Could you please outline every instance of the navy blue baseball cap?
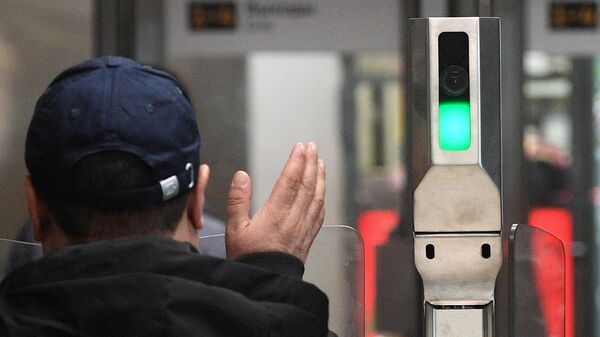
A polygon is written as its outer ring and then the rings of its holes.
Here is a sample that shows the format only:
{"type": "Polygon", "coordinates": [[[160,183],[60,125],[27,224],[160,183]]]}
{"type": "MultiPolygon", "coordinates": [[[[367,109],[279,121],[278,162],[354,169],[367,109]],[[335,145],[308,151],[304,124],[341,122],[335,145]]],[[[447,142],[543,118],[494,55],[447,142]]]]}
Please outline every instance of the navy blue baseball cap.
{"type": "Polygon", "coordinates": [[[87,61],[66,70],[54,79],[37,102],[27,136],[25,154],[26,165],[34,183],[42,185],[45,190],[56,192],[66,200],[77,201],[101,208],[122,209],[140,207],[168,200],[193,187],[195,182],[194,175],[199,165],[200,137],[193,107],[177,81],[172,75],[123,57],[108,56],[87,61]],[[117,151],[129,153],[139,158],[151,168],[156,184],[133,190],[89,193],[71,188],[69,172],[85,156],[108,151],[117,151]]]}

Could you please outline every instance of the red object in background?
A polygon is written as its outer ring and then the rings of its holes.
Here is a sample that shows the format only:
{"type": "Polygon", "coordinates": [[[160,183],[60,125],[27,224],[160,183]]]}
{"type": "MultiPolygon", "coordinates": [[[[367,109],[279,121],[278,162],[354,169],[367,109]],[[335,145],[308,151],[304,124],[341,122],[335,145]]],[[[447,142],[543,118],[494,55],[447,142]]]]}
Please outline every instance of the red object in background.
{"type": "Polygon", "coordinates": [[[563,276],[558,273],[552,273],[551,265],[561,262],[560,257],[544,248],[550,245],[542,235],[532,237],[531,248],[539,262],[534,268],[535,282],[540,297],[541,309],[546,325],[547,336],[561,336],[562,329],[560,313],[557,307],[564,300],[565,326],[564,325],[565,337],[574,337],[574,289],[573,258],[570,252],[570,248],[573,240],[573,216],[568,210],[559,208],[535,208],[529,214],[529,225],[541,229],[557,237],[562,243],[565,248],[564,257],[564,297],[563,299],[561,290],[556,288],[556,281],[563,276]]]}
{"type": "Polygon", "coordinates": [[[399,224],[400,218],[399,213],[394,210],[371,210],[360,213],[357,220],[358,226],[358,230],[363,240],[364,246],[364,268],[365,310],[365,325],[366,337],[375,337],[374,317],[375,313],[374,307],[376,296],[376,249],[378,245],[381,245],[388,241],[389,233],[399,224]]]}

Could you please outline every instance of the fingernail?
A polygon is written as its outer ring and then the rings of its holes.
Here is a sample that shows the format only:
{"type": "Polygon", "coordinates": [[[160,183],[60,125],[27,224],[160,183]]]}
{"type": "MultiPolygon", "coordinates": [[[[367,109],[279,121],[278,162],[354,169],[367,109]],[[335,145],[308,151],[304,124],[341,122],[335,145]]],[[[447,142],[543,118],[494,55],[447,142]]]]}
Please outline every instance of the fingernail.
{"type": "Polygon", "coordinates": [[[310,148],[313,153],[318,154],[318,148],[316,143],[314,142],[310,142],[309,144],[310,148]]]}
{"type": "Polygon", "coordinates": [[[320,168],[320,169],[324,171],[325,169],[325,164],[323,160],[322,159],[318,159],[318,164],[320,168]]]}
{"type": "Polygon", "coordinates": [[[241,171],[239,171],[235,173],[232,183],[232,185],[236,187],[240,187],[244,186],[247,182],[248,181],[248,177],[246,173],[241,171]]]}
{"type": "Polygon", "coordinates": [[[307,153],[306,152],[306,145],[304,143],[300,143],[300,149],[303,154],[307,153]]]}

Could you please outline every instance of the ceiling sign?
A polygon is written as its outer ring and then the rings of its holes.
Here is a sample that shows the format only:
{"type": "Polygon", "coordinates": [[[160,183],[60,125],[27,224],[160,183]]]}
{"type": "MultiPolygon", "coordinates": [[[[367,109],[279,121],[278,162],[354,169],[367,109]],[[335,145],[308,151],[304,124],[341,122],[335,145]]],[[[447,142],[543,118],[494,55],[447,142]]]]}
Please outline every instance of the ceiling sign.
{"type": "Polygon", "coordinates": [[[598,20],[596,3],[592,2],[580,2],[576,3],[570,2],[555,2],[551,4],[551,10],[550,17],[551,27],[555,29],[567,29],[571,28],[584,29],[596,29],[598,20]]]}
{"type": "Polygon", "coordinates": [[[399,0],[379,0],[375,1],[355,0],[202,0],[171,0],[165,2],[165,14],[167,54],[174,56],[240,54],[256,51],[353,51],[367,50],[380,51],[397,51],[399,46],[401,17],[399,0]]]}
{"type": "Polygon", "coordinates": [[[530,0],[523,3],[527,13],[524,19],[524,33],[527,34],[526,40],[526,50],[541,51],[553,54],[568,55],[593,56],[600,54],[600,46],[598,32],[598,15],[597,10],[600,6],[600,0],[577,1],[535,0],[530,0]]]}
{"type": "Polygon", "coordinates": [[[236,7],[233,2],[217,3],[192,2],[190,6],[190,26],[192,30],[202,30],[225,29],[236,29],[236,7]]]}

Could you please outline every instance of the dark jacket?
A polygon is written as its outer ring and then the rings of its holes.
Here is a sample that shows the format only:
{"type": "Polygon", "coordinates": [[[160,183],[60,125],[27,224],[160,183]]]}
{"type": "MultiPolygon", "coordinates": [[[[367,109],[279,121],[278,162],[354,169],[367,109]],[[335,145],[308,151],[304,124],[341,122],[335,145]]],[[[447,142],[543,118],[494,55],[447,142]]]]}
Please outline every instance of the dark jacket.
{"type": "Polygon", "coordinates": [[[314,286],[302,281],[303,264],[294,257],[280,253],[257,253],[231,261],[201,255],[190,245],[159,237],[139,236],[69,246],[14,271],[0,284],[0,336],[224,336],[228,337],[241,336],[327,336],[328,303],[325,295],[314,286]]]}

